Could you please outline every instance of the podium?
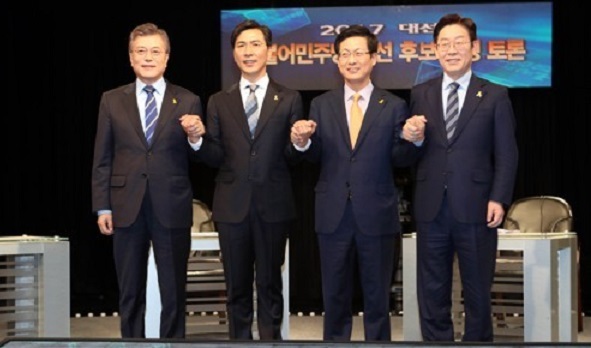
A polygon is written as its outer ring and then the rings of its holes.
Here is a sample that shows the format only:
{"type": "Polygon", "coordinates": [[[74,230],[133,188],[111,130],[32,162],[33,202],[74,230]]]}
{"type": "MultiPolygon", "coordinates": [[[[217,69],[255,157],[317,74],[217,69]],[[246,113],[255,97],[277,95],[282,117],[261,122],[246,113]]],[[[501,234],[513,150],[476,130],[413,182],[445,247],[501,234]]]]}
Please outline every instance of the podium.
{"type": "MultiPolygon", "coordinates": [[[[577,236],[573,231],[562,233],[521,233],[499,234],[498,250],[522,251],[524,261],[524,342],[576,342],[578,332],[578,299],[577,288],[578,278],[576,270],[577,236]]],[[[416,293],[417,278],[416,255],[416,233],[403,235],[403,336],[405,341],[422,341],[416,293]]]]}
{"type": "MultiPolygon", "coordinates": [[[[157,272],[152,249],[150,249],[148,268],[148,273],[145,324],[146,338],[159,338],[159,327],[161,306],[157,272]]],[[[282,322],[281,332],[283,339],[289,339],[289,242],[286,243],[285,260],[282,270],[283,293],[284,301],[283,310],[284,314],[282,322]]],[[[192,232],[191,250],[196,251],[219,250],[220,248],[217,232],[192,232]]]]}
{"type": "Polygon", "coordinates": [[[70,337],[70,290],[69,243],[65,238],[55,237],[22,236],[0,237],[0,338],[13,337],[70,337]]]}

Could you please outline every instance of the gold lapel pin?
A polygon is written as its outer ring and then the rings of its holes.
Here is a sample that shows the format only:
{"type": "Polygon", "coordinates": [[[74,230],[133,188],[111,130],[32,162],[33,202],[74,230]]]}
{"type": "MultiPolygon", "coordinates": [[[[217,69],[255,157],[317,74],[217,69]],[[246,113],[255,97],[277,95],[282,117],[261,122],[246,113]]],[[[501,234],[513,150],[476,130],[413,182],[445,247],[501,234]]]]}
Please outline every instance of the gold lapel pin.
{"type": "Polygon", "coordinates": [[[381,104],[385,101],[382,99],[381,99],[379,100],[379,104],[381,104]]]}
{"type": "Polygon", "coordinates": [[[482,98],[483,93],[482,95],[482,91],[478,91],[476,96],[480,98],[481,96],[482,98]]]}
{"type": "Polygon", "coordinates": [[[177,104],[177,99],[175,98],[173,98],[172,101],[173,104],[177,104]]]}
{"type": "Polygon", "coordinates": [[[279,99],[277,95],[274,95],[274,101],[278,101],[279,99]]]}

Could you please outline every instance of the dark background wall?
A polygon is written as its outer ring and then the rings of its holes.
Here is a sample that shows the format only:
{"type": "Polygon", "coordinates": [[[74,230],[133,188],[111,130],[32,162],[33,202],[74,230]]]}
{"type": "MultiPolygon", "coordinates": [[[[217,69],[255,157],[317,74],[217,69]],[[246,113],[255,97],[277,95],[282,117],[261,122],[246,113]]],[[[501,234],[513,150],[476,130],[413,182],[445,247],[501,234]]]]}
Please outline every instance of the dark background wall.
{"type": "MultiPolygon", "coordinates": [[[[1,53],[3,63],[1,129],[3,136],[2,170],[4,181],[0,211],[1,235],[57,235],[69,238],[71,245],[71,282],[72,312],[116,312],[117,291],[111,249],[111,238],[99,234],[90,204],[90,174],[99,98],[103,91],[134,81],[134,76],[128,60],[127,47],[128,33],[138,24],[151,21],[166,29],[171,38],[172,51],[166,78],[199,94],[204,101],[221,87],[219,9],[266,7],[393,5],[407,5],[439,3],[431,1],[372,1],[352,0],[330,1],[218,1],[184,4],[180,2],[161,2],[156,5],[123,2],[113,5],[60,6],[49,2],[39,5],[13,3],[0,13],[2,30],[1,53]]],[[[589,67],[591,34],[585,14],[575,2],[554,2],[553,88],[510,89],[517,120],[520,161],[515,198],[531,195],[555,195],[563,197],[572,204],[575,230],[579,233],[583,307],[586,312],[591,312],[591,281],[587,275],[591,269],[591,220],[589,216],[589,180],[583,169],[589,166],[591,99],[589,67]]],[[[317,310],[321,307],[320,277],[316,241],[313,229],[313,189],[318,169],[308,164],[301,164],[292,171],[300,216],[293,225],[290,242],[291,260],[291,312],[317,310]]],[[[209,204],[212,198],[214,169],[194,164],[191,171],[196,197],[209,204]]],[[[307,108],[312,98],[324,91],[302,91],[307,108]]],[[[392,91],[408,100],[409,90],[392,91]]]]}

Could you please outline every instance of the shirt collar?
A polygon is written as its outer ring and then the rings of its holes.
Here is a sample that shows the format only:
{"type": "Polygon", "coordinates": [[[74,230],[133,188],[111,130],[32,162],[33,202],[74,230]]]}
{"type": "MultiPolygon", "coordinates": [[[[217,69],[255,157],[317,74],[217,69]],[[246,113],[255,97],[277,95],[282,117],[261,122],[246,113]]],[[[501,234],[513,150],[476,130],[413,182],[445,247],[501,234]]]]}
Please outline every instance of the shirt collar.
{"type": "MultiPolygon", "coordinates": [[[[256,90],[266,90],[270,80],[268,74],[265,74],[265,75],[255,82],[254,83],[259,86],[256,90]]],[[[239,84],[241,92],[242,91],[248,86],[253,83],[242,77],[241,78],[239,84]]]]}
{"type": "Polygon", "coordinates": [[[461,89],[466,90],[469,84],[472,75],[472,71],[468,70],[465,74],[455,81],[446,74],[444,72],[443,76],[442,85],[442,89],[445,90],[447,89],[449,84],[453,82],[457,82],[460,86],[459,89],[461,89]]]}
{"type": "Polygon", "coordinates": [[[344,87],[345,101],[353,100],[352,99],[354,94],[359,93],[364,101],[368,101],[374,89],[374,86],[371,81],[364,88],[359,91],[355,91],[345,83],[344,87]]]}
{"type": "MultiPolygon", "coordinates": [[[[162,77],[159,79],[154,83],[152,85],[157,93],[163,95],[165,89],[166,83],[165,79],[162,77]]],[[[138,78],[136,78],[136,94],[138,94],[142,93],[145,86],[147,85],[138,78]]]]}

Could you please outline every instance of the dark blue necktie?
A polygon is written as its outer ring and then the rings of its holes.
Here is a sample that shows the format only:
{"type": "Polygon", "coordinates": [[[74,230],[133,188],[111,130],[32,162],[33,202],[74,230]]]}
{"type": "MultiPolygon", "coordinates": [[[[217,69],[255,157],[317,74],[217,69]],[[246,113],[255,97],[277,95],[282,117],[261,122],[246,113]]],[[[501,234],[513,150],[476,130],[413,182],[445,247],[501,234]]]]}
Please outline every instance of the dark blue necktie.
{"type": "Polygon", "coordinates": [[[151,85],[144,86],[144,90],[147,94],[146,102],[145,107],[145,133],[146,139],[149,145],[151,145],[158,117],[158,109],[154,94],[155,88],[151,85]]]}
{"type": "Polygon", "coordinates": [[[251,137],[254,137],[256,126],[258,119],[258,114],[257,112],[258,106],[255,94],[255,92],[258,87],[259,86],[255,84],[251,84],[245,88],[249,88],[250,91],[245,104],[245,111],[248,122],[251,137]]]}
{"type": "Polygon", "coordinates": [[[450,89],[447,100],[447,105],[446,110],[445,119],[447,138],[449,139],[452,137],[456,127],[459,116],[459,103],[458,90],[460,85],[456,82],[453,82],[448,85],[448,89],[450,89]]]}

